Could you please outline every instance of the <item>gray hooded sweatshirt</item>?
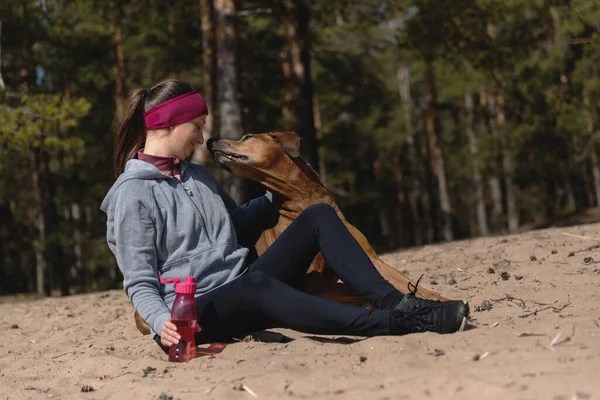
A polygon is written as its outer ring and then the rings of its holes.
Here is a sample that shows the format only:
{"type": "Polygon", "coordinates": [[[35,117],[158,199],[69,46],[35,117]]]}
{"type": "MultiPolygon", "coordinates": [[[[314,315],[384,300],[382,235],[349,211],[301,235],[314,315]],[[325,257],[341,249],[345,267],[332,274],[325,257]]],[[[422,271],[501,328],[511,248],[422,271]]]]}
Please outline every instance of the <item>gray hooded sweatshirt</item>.
{"type": "Polygon", "coordinates": [[[244,206],[237,207],[235,203],[220,187],[212,175],[203,166],[181,161],[181,181],[162,173],[152,164],[136,159],[127,162],[125,170],[112,186],[99,208],[107,214],[107,242],[124,277],[124,289],[134,307],[150,326],[154,333],[159,334],[165,321],[170,320],[170,312],[175,296],[173,284],[160,284],[158,274],[159,270],[164,279],[194,277],[197,284],[196,298],[231,281],[242,274],[246,270],[245,259],[250,251],[238,245],[235,233],[241,234],[259,224],[261,219],[272,208],[269,199],[265,196],[253,200],[244,206]]]}

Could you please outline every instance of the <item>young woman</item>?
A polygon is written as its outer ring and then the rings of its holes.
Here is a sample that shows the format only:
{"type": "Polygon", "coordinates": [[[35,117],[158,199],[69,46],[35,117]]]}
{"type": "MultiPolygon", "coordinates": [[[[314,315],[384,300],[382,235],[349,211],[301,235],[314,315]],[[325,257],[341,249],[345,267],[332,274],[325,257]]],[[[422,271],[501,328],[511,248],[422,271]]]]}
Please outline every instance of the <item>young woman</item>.
{"type": "Polygon", "coordinates": [[[115,167],[118,178],[103,201],[101,209],[107,213],[107,241],[124,276],[124,288],[135,309],[149,324],[157,341],[165,348],[177,343],[180,337],[170,320],[170,309],[175,297],[173,286],[160,284],[159,273],[165,278],[193,276],[197,283],[198,322],[202,330],[197,339],[201,342],[225,340],[259,330],[276,327],[293,329],[312,334],[341,334],[365,336],[396,335],[426,331],[449,333],[463,329],[469,310],[466,301],[438,302],[419,299],[412,294],[403,295],[381,277],[369,259],[330,206],[323,204],[311,206],[302,213],[264,254],[249,265],[246,260],[249,250],[239,245],[237,236],[259,226],[271,209],[270,200],[264,196],[239,207],[223,192],[212,175],[202,166],[184,161],[203,140],[202,131],[208,111],[205,101],[189,84],[178,80],[166,80],[149,89],[138,89],[130,98],[127,112],[119,130],[115,148],[115,167]],[[366,297],[377,307],[373,310],[338,303],[304,293],[296,288],[318,251],[322,253],[327,263],[344,282],[366,297]]]}

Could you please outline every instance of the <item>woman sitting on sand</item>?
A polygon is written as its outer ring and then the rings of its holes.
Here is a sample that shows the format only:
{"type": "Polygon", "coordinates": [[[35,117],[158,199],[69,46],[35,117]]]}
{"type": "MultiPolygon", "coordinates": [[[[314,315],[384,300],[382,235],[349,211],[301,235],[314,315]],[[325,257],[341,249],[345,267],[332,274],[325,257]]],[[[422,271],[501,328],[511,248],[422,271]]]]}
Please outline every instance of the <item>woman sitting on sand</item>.
{"type": "Polygon", "coordinates": [[[413,294],[403,295],[381,276],[332,208],[325,204],[314,205],[303,211],[264,254],[249,265],[246,260],[249,250],[239,245],[235,236],[261,224],[271,208],[270,200],[264,196],[239,207],[222,191],[215,179],[204,167],[184,161],[198,144],[203,144],[202,129],[208,113],[205,101],[190,85],[179,80],[167,80],[151,88],[137,90],[129,100],[128,109],[119,130],[115,148],[115,169],[118,177],[102,203],[101,209],[107,213],[107,240],[124,277],[124,288],[133,306],[150,326],[156,341],[166,347],[177,344],[180,337],[170,318],[170,310],[175,297],[173,286],[160,284],[158,273],[165,279],[193,276],[197,283],[196,297],[199,323],[202,330],[197,339],[201,342],[222,341],[267,328],[288,328],[307,333],[363,336],[396,335],[427,331],[450,333],[463,329],[469,310],[466,301],[439,302],[419,299],[413,294]],[[302,292],[296,288],[318,252],[322,253],[327,263],[344,282],[373,303],[376,309],[368,310],[360,306],[341,304],[302,292]]]}

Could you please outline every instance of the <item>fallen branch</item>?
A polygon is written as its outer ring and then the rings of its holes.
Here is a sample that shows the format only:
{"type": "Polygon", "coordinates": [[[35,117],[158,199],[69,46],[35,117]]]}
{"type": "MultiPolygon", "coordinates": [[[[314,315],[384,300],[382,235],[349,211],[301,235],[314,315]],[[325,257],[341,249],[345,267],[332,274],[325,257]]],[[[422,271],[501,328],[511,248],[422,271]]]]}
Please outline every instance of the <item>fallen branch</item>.
{"type": "Polygon", "coordinates": [[[71,353],[70,351],[69,351],[53,357],[50,359],[56,359],[71,353]]]}
{"type": "Polygon", "coordinates": [[[258,395],[250,388],[246,385],[245,384],[242,384],[234,386],[233,390],[245,391],[253,397],[258,399],[258,395]]]}
{"type": "Polygon", "coordinates": [[[540,334],[528,332],[523,332],[519,333],[515,333],[515,335],[518,337],[532,337],[541,336],[545,336],[544,334],[540,334]]]}
{"type": "Polygon", "coordinates": [[[563,232],[560,234],[567,236],[574,237],[587,240],[591,240],[595,241],[600,242],[600,238],[596,238],[588,236],[573,234],[567,232],[563,232]]]}
{"type": "Polygon", "coordinates": [[[542,308],[538,310],[537,309],[532,312],[525,314],[519,316],[519,318],[526,318],[532,315],[537,315],[537,313],[547,310],[551,309],[556,313],[560,312],[570,305],[571,305],[570,294],[568,297],[568,302],[561,306],[556,307],[554,306],[549,306],[542,308]]]}
{"type": "Polygon", "coordinates": [[[49,389],[51,388],[46,388],[44,389],[36,387],[30,386],[23,389],[25,390],[29,390],[36,391],[40,393],[46,393],[51,390],[49,389]]]}
{"type": "Polygon", "coordinates": [[[495,304],[504,301],[508,301],[512,302],[516,304],[522,308],[526,307],[525,301],[519,298],[517,298],[507,294],[504,298],[496,299],[491,299],[494,305],[495,304]]]}

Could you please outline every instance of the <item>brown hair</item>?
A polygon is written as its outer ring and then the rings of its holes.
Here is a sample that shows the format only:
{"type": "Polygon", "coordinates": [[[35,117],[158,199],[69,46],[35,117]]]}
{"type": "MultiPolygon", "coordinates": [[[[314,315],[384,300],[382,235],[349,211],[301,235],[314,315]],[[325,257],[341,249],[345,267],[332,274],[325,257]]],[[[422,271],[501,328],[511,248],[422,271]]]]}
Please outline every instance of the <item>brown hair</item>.
{"type": "Polygon", "coordinates": [[[145,113],[152,108],[170,99],[195,90],[191,85],[186,82],[175,79],[170,79],[164,81],[149,89],[139,89],[133,92],[127,102],[127,108],[119,129],[116,140],[114,152],[114,163],[115,171],[117,176],[121,175],[124,171],[126,162],[135,157],[137,153],[144,145],[146,138],[145,113]]]}

